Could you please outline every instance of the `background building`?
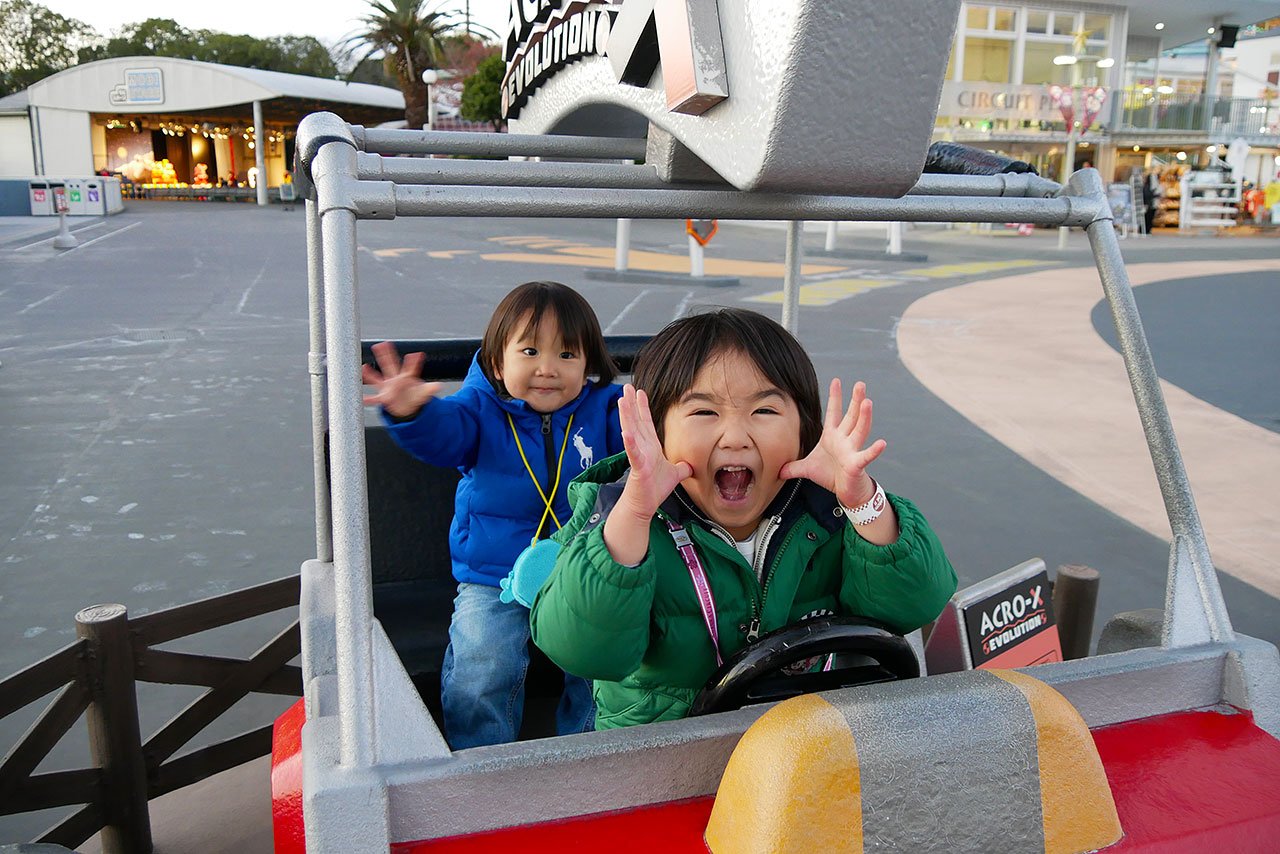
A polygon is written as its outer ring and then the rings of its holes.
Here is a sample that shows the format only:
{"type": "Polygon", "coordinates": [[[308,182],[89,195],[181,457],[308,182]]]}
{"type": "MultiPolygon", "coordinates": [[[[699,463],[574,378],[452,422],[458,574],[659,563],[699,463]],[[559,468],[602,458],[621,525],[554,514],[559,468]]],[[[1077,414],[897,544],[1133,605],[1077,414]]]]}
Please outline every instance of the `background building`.
{"type": "Polygon", "coordinates": [[[1279,3],[1229,2],[1211,6],[1195,0],[1134,1],[1112,5],[1065,3],[1019,4],[963,3],[934,136],[974,144],[1034,163],[1045,176],[1060,178],[1067,160],[1068,125],[1051,86],[1074,93],[1074,122],[1082,121],[1083,96],[1098,86],[1106,98],[1090,126],[1080,125],[1074,165],[1093,164],[1109,181],[1126,178],[1133,169],[1149,170],[1163,165],[1214,166],[1234,139],[1243,139],[1251,146],[1242,178],[1263,183],[1274,180],[1280,147],[1280,74],[1280,29],[1268,29],[1266,17],[1280,15],[1279,3]]]}
{"type": "Polygon", "coordinates": [[[178,59],[149,56],[111,59],[84,64],[45,78],[24,91],[0,100],[0,177],[83,176],[98,173],[120,173],[132,182],[166,184],[235,183],[248,185],[251,169],[255,184],[261,171],[267,186],[279,186],[292,162],[294,131],[302,116],[317,110],[332,110],[349,122],[373,125],[404,118],[404,101],[400,91],[379,86],[178,59]]]}

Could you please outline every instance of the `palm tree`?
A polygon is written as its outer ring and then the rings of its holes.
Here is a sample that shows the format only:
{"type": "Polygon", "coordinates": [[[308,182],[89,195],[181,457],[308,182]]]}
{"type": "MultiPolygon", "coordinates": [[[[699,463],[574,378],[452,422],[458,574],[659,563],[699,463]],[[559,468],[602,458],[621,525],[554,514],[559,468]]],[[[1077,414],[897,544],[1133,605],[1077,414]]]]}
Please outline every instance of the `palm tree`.
{"type": "Polygon", "coordinates": [[[381,52],[386,73],[396,81],[404,96],[406,106],[405,117],[409,128],[422,128],[427,118],[427,86],[422,80],[423,70],[438,67],[444,56],[444,40],[466,31],[466,22],[455,9],[428,8],[437,0],[368,0],[372,10],[360,20],[361,30],[345,39],[348,58],[361,54],[352,67],[358,68],[361,62],[381,52]]]}

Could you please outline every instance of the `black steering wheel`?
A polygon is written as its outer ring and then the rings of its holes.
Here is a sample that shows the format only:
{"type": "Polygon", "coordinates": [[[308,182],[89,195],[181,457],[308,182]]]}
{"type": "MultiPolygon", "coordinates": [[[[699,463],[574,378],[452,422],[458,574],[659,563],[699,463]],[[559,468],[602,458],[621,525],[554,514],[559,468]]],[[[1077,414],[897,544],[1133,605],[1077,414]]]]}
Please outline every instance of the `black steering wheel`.
{"type": "Polygon", "coordinates": [[[919,677],[919,664],[914,652],[904,637],[875,621],[859,617],[824,617],[809,620],[771,632],[738,652],[712,675],[691,706],[690,716],[733,710],[749,704],[775,701],[803,694],[874,683],[919,677]],[[836,654],[835,665],[831,670],[787,675],[778,671],[812,657],[836,654]]]}

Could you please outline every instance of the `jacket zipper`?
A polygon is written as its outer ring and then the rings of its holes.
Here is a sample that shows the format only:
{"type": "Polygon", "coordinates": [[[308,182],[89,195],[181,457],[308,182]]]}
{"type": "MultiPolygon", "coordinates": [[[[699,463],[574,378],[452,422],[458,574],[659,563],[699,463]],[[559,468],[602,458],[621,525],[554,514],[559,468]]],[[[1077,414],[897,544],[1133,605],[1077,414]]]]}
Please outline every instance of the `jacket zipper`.
{"type": "MultiPolygon", "coordinates": [[[[772,567],[767,575],[762,575],[761,565],[767,551],[767,546],[773,534],[780,525],[783,515],[793,501],[798,490],[798,483],[778,512],[767,521],[761,540],[756,545],[755,560],[751,568],[753,576],[760,580],[760,591],[759,602],[752,598],[752,617],[748,625],[747,642],[752,644],[759,638],[761,622],[760,618],[769,582],[773,577],[772,567]]],[[[682,496],[677,496],[683,505],[697,518],[706,524],[711,531],[719,536],[731,546],[736,548],[736,541],[728,531],[713,521],[703,517],[686,502],[682,496]]]]}
{"type": "MultiPolygon", "coordinates": [[[[554,489],[556,468],[555,453],[552,430],[552,414],[541,415],[541,431],[543,438],[544,450],[548,477],[547,486],[548,491],[554,489]]],[[[543,528],[546,532],[546,537],[550,537],[553,532],[551,524],[543,528]]],[[[555,495],[549,495],[550,501],[554,503],[555,495]]]]}

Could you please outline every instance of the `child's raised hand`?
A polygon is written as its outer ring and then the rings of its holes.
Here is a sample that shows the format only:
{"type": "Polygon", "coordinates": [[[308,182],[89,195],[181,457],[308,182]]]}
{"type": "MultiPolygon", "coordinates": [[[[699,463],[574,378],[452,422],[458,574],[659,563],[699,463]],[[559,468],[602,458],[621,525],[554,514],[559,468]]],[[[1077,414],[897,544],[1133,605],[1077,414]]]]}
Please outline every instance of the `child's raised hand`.
{"type": "Polygon", "coordinates": [[[835,493],[843,507],[856,507],[873,497],[875,488],[865,468],[885,450],[887,443],[880,438],[864,449],[872,427],[872,401],[866,397],[865,383],[856,382],[848,410],[844,412],[841,382],[838,377],[831,382],[823,431],[819,443],[807,457],[784,465],[780,473],[782,478],[806,478],[835,493]]]}
{"type": "Polygon", "coordinates": [[[423,381],[420,377],[424,356],[421,352],[409,353],[402,362],[393,344],[385,341],[374,345],[372,349],[378,365],[377,369],[369,365],[362,365],[362,380],[364,384],[374,387],[374,393],[365,395],[362,402],[366,405],[379,405],[396,418],[406,418],[414,415],[434,397],[442,387],[441,383],[423,381]]]}
{"type": "Polygon", "coordinates": [[[619,417],[624,445],[631,469],[621,500],[631,512],[647,521],[681,481],[691,476],[693,472],[692,465],[683,461],[673,464],[666,458],[649,409],[647,395],[628,382],[619,403],[619,417]]]}

